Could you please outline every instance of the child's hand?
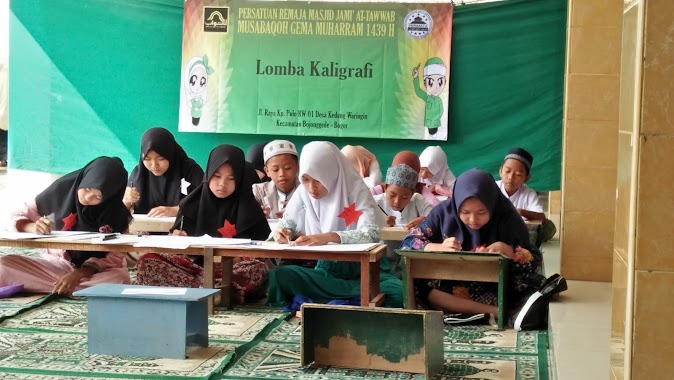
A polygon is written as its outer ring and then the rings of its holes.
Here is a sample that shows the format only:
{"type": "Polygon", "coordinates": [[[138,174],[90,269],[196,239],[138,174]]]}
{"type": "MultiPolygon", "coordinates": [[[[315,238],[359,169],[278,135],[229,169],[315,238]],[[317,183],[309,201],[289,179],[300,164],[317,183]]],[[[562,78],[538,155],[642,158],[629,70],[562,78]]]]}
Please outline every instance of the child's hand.
{"type": "Polygon", "coordinates": [[[412,71],[412,75],[415,80],[418,76],[418,66],[416,67],[414,67],[412,71]]]}
{"type": "Polygon", "coordinates": [[[486,247],[486,252],[493,253],[499,253],[511,259],[514,259],[514,252],[511,246],[508,245],[502,242],[496,242],[486,247]]]}
{"type": "Polygon", "coordinates": [[[271,208],[269,206],[263,205],[262,204],[261,208],[266,218],[268,219],[270,218],[271,208]]]}
{"type": "Polygon", "coordinates": [[[333,242],[337,243],[341,242],[340,237],[336,233],[330,232],[332,233],[326,233],[311,235],[302,235],[298,237],[290,243],[291,245],[302,246],[311,246],[324,245],[333,242]]]}
{"type": "Polygon", "coordinates": [[[278,218],[282,218],[283,214],[284,214],[285,208],[282,209],[275,213],[275,216],[278,218]]]}
{"type": "Polygon", "coordinates": [[[140,195],[136,188],[134,187],[126,187],[125,193],[123,198],[123,202],[129,209],[140,199],[140,195]]]}
{"type": "Polygon", "coordinates": [[[91,276],[97,272],[93,268],[87,267],[82,267],[76,269],[69,273],[61,277],[54,285],[52,292],[63,295],[70,295],[76,288],[80,283],[83,278],[91,276]]]}
{"type": "Polygon", "coordinates": [[[395,226],[396,218],[395,216],[387,216],[386,218],[386,222],[389,227],[393,227],[395,226]]]}
{"type": "Polygon", "coordinates": [[[404,228],[410,230],[413,228],[415,228],[419,225],[425,220],[425,216],[421,216],[412,220],[405,225],[404,228]]]}
{"type": "Polygon", "coordinates": [[[273,236],[275,242],[278,243],[288,243],[291,241],[292,235],[292,231],[289,229],[281,227],[278,227],[274,233],[273,236]]]}
{"type": "Polygon", "coordinates": [[[431,184],[427,186],[430,192],[434,193],[432,194],[437,194],[436,191],[436,184],[431,184]]]}
{"type": "Polygon", "coordinates": [[[174,229],[172,233],[173,236],[188,236],[186,231],[177,229],[174,229]]]}
{"type": "Polygon", "coordinates": [[[454,237],[448,237],[441,243],[441,247],[446,250],[449,251],[461,251],[462,249],[462,243],[454,237]]]}
{"type": "Polygon", "coordinates": [[[159,217],[172,216],[176,216],[178,211],[178,207],[160,206],[153,208],[148,212],[148,216],[151,217],[159,217]]]}
{"type": "Polygon", "coordinates": [[[32,232],[36,234],[44,235],[46,234],[50,234],[53,228],[53,225],[51,221],[45,217],[43,217],[39,219],[33,224],[32,232]]]}

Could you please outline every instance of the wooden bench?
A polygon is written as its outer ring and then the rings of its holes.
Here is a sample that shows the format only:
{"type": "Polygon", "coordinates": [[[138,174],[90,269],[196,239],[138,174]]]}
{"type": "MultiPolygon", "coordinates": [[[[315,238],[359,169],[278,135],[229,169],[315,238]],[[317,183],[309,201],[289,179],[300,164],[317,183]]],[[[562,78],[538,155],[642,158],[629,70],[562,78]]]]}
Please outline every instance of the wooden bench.
{"type": "Polygon", "coordinates": [[[444,361],[442,312],[436,311],[412,310],[381,308],[367,308],[351,306],[336,306],[304,303],[302,307],[301,364],[306,367],[312,363],[323,366],[334,366],[350,368],[419,373],[424,374],[428,380],[443,368],[444,361]]]}
{"type": "Polygon", "coordinates": [[[187,347],[191,345],[204,347],[208,347],[208,304],[206,299],[219,291],[215,289],[204,289],[142,286],[113,284],[99,284],[74,293],[74,295],[87,297],[88,309],[88,353],[99,354],[162,358],[185,359],[187,347]]]}
{"type": "Polygon", "coordinates": [[[448,280],[493,282],[498,284],[498,311],[497,320],[499,330],[503,329],[507,318],[506,293],[506,288],[509,265],[510,260],[498,254],[465,252],[451,252],[443,253],[422,251],[396,250],[397,253],[403,257],[403,301],[405,309],[416,309],[415,289],[414,284],[414,279],[433,279],[448,280]]]}

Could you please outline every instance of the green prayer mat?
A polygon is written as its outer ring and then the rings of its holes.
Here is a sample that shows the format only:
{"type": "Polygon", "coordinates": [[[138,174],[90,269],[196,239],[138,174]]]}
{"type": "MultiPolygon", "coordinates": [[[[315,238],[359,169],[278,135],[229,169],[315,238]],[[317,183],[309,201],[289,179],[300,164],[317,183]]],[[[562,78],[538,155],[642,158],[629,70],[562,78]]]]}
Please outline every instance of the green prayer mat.
{"type": "Polygon", "coordinates": [[[35,307],[45,302],[49,296],[44,294],[28,294],[22,293],[10,298],[4,298],[0,299],[0,322],[17,315],[24,311],[35,307]]]}
{"type": "MultiPolygon", "coordinates": [[[[209,348],[188,347],[188,358],[184,360],[131,357],[121,357],[109,355],[89,355],[87,351],[87,305],[85,300],[62,298],[39,299],[43,304],[33,308],[6,318],[0,325],[0,379],[57,379],[107,378],[130,379],[208,379],[223,369],[242,346],[248,346],[254,341],[258,341],[286,318],[287,314],[277,309],[261,308],[241,308],[230,310],[216,310],[216,314],[209,317],[209,348]]],[[[22,303],[26,306],[25,300],[11,298],[15,304],[22,303]]]]}
{"type": "MultiPolygon", "coordinates": [[[[513,330],[497,331],[492,326],[472,325],[468,326],[444,326],[444,341],[445,365],[435,379],[458,380],[478,379],[491,380],[501,379],[514,380],[532,379],[537,380],[547,380],[549,376],[547,353],[548,340],[546,331],[535,331],[517,332],[513,330]]],[[[304,380],[357,379],[424,379],[422,374],[327,367],[315,367],[301,368],[300,363],[300,350],[301,326],[295,317],[273,329],[264,340],[253,346],[244,354],[233,362],[218,379],[300,379],[304,380]]]]}

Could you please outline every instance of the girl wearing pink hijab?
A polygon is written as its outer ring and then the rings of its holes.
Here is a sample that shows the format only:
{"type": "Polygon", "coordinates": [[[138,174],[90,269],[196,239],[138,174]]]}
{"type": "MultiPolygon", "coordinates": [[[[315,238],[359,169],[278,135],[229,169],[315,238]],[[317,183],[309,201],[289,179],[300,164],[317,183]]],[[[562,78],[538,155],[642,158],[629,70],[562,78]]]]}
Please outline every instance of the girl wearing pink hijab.
{"type": "Polygon", "coordinates": [[[382,173],[378,162],[373,153],[361,146],[346,145],[341,150],[342,153],[352,165],[356,171],[364,180],[369,189],[382,183],[382,173]]]}

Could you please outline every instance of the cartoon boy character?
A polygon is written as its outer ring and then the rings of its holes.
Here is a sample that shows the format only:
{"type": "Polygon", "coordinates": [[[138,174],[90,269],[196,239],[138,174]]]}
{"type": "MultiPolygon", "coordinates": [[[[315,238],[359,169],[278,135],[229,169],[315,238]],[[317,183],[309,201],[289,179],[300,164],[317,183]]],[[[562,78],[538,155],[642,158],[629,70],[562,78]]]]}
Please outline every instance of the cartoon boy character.
{"type": "Polygon", "coordinates": [[[196,127],[199,123],[207,96],[207,89],[208,75],[214,74],[214,69],[208,65],[208,57],[205,55],[201,57],[194,57],[190,59],[185,67],[184,73],[184,83],[188,99],[188,102],[191,106],[192,124],[196,127]]]}
{"type": "Polygon", "coordinates": [[[442,100],[439,95],[443,92],[446,84],[446,67],[442,60],[437,57],[433,57],[426,62],[423,71],[423,78],[426,91],[420,88],[418,76],[418,66],[413,69],[412,73],[415,92],[417,96],[426,102],[425,111],[424,124],[430,136],[434,136],[437,132],[440,126],[442,116],[444,111],[442,100]]]}

